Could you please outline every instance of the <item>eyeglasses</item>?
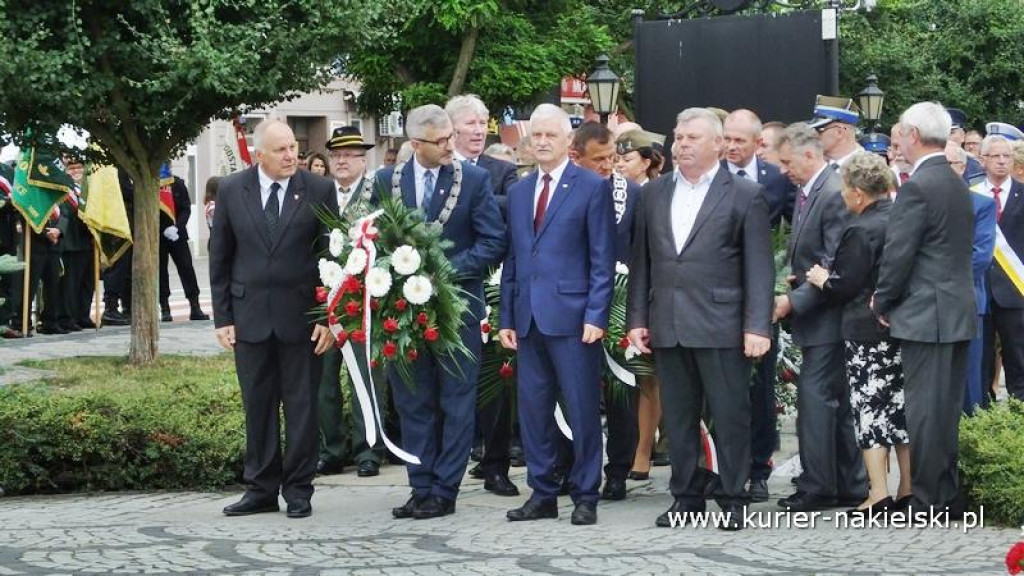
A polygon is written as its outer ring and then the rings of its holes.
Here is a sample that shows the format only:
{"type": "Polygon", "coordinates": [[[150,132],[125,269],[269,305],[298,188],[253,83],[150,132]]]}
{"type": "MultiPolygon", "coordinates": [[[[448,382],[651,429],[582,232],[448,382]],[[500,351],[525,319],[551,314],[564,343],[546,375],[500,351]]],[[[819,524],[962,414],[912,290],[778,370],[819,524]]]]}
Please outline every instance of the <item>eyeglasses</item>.
{"type": "Polygon", "coordinates": [[[831,129],[840,127],[838,123],[834,122],[822,127],[816,128],[816,130],[819,135],[824,133],[831,129]]]}
{"type": "Polygon", "coordinates": [[[441,148],[451,145],[452,142],[455,136],[454,132],[446,136],[436,140],[432,140],[417,138],[410,138],[414,141],[427,144],[431,144],[441,148]]]}
{"type": "Polygon", "coordinates": [[[365,154],[352,153],[336,152],[332,151],[327,155],[332,159],[350,159],[365,158],[365,154]]]}
{"type": "Polygon", "coordinates": [[[984,154],[982,155],[984,158],[1001,159],[1011,159],[1013,156],[1010,154],[984,154]]]}

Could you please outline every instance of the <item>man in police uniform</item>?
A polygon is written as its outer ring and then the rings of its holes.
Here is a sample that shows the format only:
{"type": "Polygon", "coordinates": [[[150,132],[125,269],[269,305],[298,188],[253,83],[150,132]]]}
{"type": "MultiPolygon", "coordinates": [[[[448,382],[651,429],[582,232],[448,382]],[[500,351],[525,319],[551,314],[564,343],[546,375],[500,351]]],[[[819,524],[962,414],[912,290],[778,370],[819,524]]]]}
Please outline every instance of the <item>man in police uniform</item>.
{"type": "Polygon", "coordinates": [[[888,159],[888,155],[891,139],[884,134],[872,132],[861,137],[858,142],[865,151],[880,155],[884,158],[888,159]]]}
{"type": "Polygon", "coordinates": [[[852,99],[818,95],[814,112],[814,117],[807,125],[816,130],[823,147],[825,157],[827,162],[841,167],[856,153],[863,150],[856,140],[856,126],[860,117],[859,109],[852,99]]]}

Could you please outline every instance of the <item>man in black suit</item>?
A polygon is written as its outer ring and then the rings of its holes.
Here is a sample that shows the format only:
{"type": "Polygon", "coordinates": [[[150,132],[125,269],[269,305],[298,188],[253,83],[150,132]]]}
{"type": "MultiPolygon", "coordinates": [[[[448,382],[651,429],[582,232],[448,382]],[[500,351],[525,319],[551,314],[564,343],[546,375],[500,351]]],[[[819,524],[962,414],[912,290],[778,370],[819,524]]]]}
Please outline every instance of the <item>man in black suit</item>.
{"type": "Polygon", "coordinates": [[[216,215],[211,233],[210,274],[217,339],[224,348],[233,350],[246,418],[246,445],[244,480],[248,486],[242,500],[223,509],[230,516],[277,511],[279,490],[287,503],[287,517],[309,517],[318,448],[317,393],[322,364],[319,358],[334,341],[327,326],[309,323],[307,314],[316,304],[316,287],[320,285],[317,253],[324,248],[327,231],[315,214],[315,209],[338,210],[331,181],[298,169],[297,144],[292,130],[282,120],[268,119],[255,128],[256,166],[224,178],[219,185],[216,215]],[[283,405],[287,441],[282,458],[279,411],[283,405]]]}
{"type": "MultiPolygon", "coordinates": [[[[986,349],[991,351],[997,333],[1000,340],[1007,393],[1018,399],[1024,400],[1024,298],[998,262],[993,261],[989,270],[990,320],[985,331],[986,349]]],[[[986,176],[975,188],[979,193],[995,200],[997,224],[1010,246],[1018,256],[1024,255],[1024,186],[1012,178],[1013,151],[1009,140],[1002,136],[989,134],[981,143],[981,156],[986,176]]],[[[989,365],[994,363],[991,353],[984,361],[989,365]]]]}
{"type": "Polygon", "coordinates": [[[806,280],[806,272],[816,264],[829,266],[849,217],[841,195],[838,169],[824,160],[821,140],[815,130],[803,123],[788,127],[779,140],[781,170],[800,188],[794,214],[794,226],[790,237],[787,260],[791,267],[790,291],[776,298],[775,321],[790,317],[794,342],[801,347],[802,361],[798,385],[798,417],[797,427],[802,473],[797,484],[797,492],[779,501],[779,506],[796,511],[812,511],[839,505],[854,506],[863,501],[867,493],[866,474],[856,440],[849,392],[845,374],[844,343],[840,334],[842,307],[828,302],[817,288],[806,280]]]}
{"type": "Polygon", "coordinates": [[[673,157],[677,169],[646,185],[637,206],[626,323],[631,342],[645,354],[653,350],[660,383],[664,419],[670,442],[672,473],[670,488],[675,503],[655,521],[658,526],[669,527],[671,513],[701,512],[705,509],[703,476],[696,473],[701,447],[699,425],[705,400],[714,423],[720,466],[721,488],[716,497],[723,511],[731,514],[722,529],[742,529],[741,516],[749,500],[745,488],[750,466],[750,359],[762,357],[770,348],[773,271],[768,210],[760,185],[734,176],[720,166],[719,157],[723,144],[723,127],[717,116],[704,108],[690,108],[679,114],[674,134],[673,157]]]}
{"type": "MultiPolygon", "coordinates": [[[[756,152],[761,143],[762,124],[757,115],[750,110],[740,109],[729,113],[724,122],[724,135],[725,157],[722,162],[732,175],[760,184],[769,208],[770,220],[773,230],[779,226],[783,218],[791,222],[796,191],[795,186],[782,174],[777,166],[756,157],[756,152]]],[[[779,442],[776,421],[775,377],[778,352],[778,328],[773,326],[773,344],[769,352],[756,362],[750,390],[751,400],[751,464],[749,490],[752,501],[763,502],[769,498],[767,483],[772,471],[772,455],[779,442]]]]}
{"type": "Polygon", "coordinates": [[[911,440],[912,508],[949,506],[953,515],[963,511],[957,464],[959,420],[962,410],[969,341],[978,333],[972,276],[973,209],[967,186],[951,168],[943,152],[952,122],[949,115],[938,103],[922,102],[909,107],[900,118],[899,140],[902,153],[914,167],[909,180],[902,185],[890,217],[876,292],[871,303],[874,311],[890,328],[891,336],[900,340],[904,374],[907,429],[911,440]]]}
{"type": "MultiPolygon", "coordinates": [[[[489,172],[492,191],[504,221],[507,201],[507,189],[518,180],[516,165],[484,154],[489,118],[488,109],[478,97],[472,94],[456,96],[447,102],[445,109],[452,122],[455,132],[453,144],[455,158],[462,162],[475,164],[489,172]]],[[[493,399],[485,405],[477,407],[476,418],[477,433],[483,440],[483,454],[479,465],[471,471],[471,475],[485,479],[485,489],[499,496],[514,496],[519,494],[518,487],[507,477],[511,461],[510,452],[514,415],[513,388],[502,386],[493,399]]]]}
{"type": "Polygon", "coordinates": [[[209,320],[209,316],[202,311],[199,302],[199,287],[188,242],[189,237],[187,227],[191,212],[192,202],[184,180],[174,175],[170,186],[174,208],[174,219],[161,209],[160,275],[161,321],[172,322],[169,300],[171,294],[168,267],[169,261],[173,261],[182,283],[185,295],[190,304],[190,320],[197,321],[209,320]]]}
{"type": "Polygon", "coordinates": [[[89,316],[95,287],[94,276],[94,263],[93,238],[88,228],[80,217],[79,212],[83,207],[80,187],[84,178],[84,166],[78,158],[66,158],[65,163],[67,172],[77,185],[70,193],[66,201],[60,205],[61,217],[58,226],[61,230],[62,257],[64,272],[61,277],[59,290],[64,303],[58,323],[63,330],[76,331],[86,328],[96,328],[89,316]]]}

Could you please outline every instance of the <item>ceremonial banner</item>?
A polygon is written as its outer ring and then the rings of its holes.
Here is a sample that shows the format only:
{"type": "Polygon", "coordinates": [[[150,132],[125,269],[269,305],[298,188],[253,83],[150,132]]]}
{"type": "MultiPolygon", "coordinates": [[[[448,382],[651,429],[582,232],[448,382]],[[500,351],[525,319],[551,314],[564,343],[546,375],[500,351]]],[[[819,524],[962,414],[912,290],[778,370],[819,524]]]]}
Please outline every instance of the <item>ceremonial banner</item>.
{"type": "Polygon", "coordinates": [[[61,203],[74,186],[74,181],[65,173],[63,164],[55,154],[39,148],[26,148],[21,151],[14,174],[14,180],[11,192],[11,201],[36,233],[41,233],[54,212],[55,207],[61,203]]]}
{"type": "Polygon", "coordinates": [[[1001,268],[1017,289],[1020,294],[1024,295],[1024,264],[1008,243],[1000,228],[996,226],[996,239],[994,253],[994,258],[1001,268]]]}
{"type": "Polygon", "coordinates": [[[176,211],[171,187],[174,181],[169,164],[164,163],[160,168],[159,188],[160,204],[160,208],[172,221],[176,221],[176,211]]]}
{"type": "Polygon", "coordinates": [[[132,240],[128,217],[124,203],[116,168],[109,166],[103,166],[94,170],[85,180],[83,195],[86,201],[80,215],[83,221],[89,228],[99,247],[101,262],[104,267],[108,267],[118,260],[131,245],[132,240]]]}

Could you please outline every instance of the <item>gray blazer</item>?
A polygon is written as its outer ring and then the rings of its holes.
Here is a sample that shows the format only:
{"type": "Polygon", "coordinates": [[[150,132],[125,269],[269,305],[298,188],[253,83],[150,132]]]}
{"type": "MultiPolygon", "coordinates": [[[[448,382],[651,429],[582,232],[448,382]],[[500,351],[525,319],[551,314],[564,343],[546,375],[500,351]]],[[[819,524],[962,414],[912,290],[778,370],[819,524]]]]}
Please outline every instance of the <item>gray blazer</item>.
{"type": "Polygon", "coordinates": [[[712,182],[707,195],[698,212],[692,231],[681,252],[676,251],[671,222],[671,203],[675,187],[674,172],[666,174],[645,185],[636,207],[627,310],[627,328],[647,327],[650,331],[651,345],[655,347],[735,348],[743,346],[743,333],[748,332],[770,337],[774,275],[768,208],[760,185],[731,175],[728,170],[720,169],[712,182]]]}
{"type": "Polygon", "coordinates": [[[787,259],[796,278],[791,284],[789,295],[793,310],[790,322],[795,343],[800,346],[814,346],[841,343],[842,306],[826,298],[819,289],[806,281],[806,272],[816,264],[821,264],[830,269],[842,234],[848,223],[850,215],[841,197],[839,173],[834,166],[827,166],[814,182],[803,210],[803,214],[799,216],[799,190],[794,213],[794,226],[791,233],[787,259]]]}
{"type": "Polygon", "coordinates": [[[889,318],[891,335],[898,339],[931,343],[948,343],[971,340],[977,335],[977,316],[973,293],[972,257],[974,217],[971,198],[966,184],[954,173],[943,155],[925,160],[901,187],[891,212],[873,308],[876,313],[889,318]]]}

